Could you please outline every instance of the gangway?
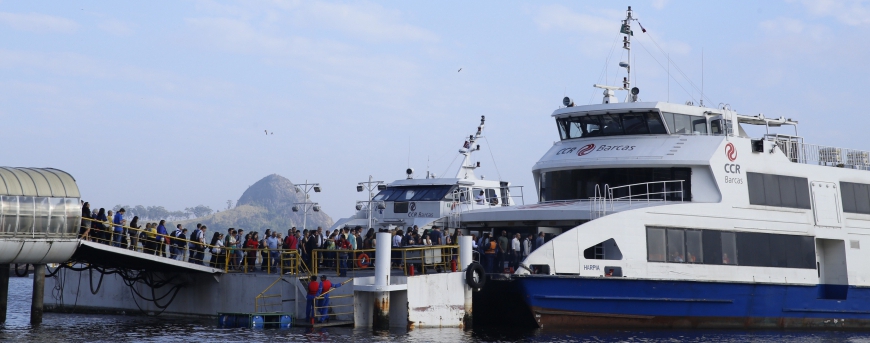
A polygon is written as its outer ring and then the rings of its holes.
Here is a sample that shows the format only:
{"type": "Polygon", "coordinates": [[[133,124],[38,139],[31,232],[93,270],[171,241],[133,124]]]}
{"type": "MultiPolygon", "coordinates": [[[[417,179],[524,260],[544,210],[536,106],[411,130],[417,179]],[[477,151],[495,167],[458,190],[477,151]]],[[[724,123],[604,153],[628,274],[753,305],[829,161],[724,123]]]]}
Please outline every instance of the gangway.
{"type": "Polygon", "coordinates": [[[112,268],[138,270],[146,270],[152,272],[162,272],[166,273],[177,272],[189,272],[219,274],[224,272],[224,269],[213,268],[209,266],[201,265],[154,255],[90,241],[81,240],[78,247],[70,260],[72,262],[91,264],[98,265],[105,268],[112,268]]]}

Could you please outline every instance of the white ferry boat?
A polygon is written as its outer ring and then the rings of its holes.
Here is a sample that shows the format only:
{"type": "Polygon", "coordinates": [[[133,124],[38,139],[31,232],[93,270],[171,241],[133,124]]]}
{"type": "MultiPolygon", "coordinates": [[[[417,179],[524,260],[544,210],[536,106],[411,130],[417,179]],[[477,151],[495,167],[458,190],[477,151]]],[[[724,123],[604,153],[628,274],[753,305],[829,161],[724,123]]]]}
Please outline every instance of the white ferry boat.
{"type": "MultiPolygon", "coordinates": [[[[507,181],[485,179],[483,175],[477,176],[474,171],[481,167],[481,163],[473,158],[474,153],[481,150],[479,142],[482,137],[485,124],[485,116],[481,116],[481,121],[475,133],[465,137],[465,141],[458,152],[462,160],[455,177],[439,177],[427,171],[425,178],[414,178],[414,171],[410,167],[406,171],[406,178],[394,181],[388,184],[377,184],[378,193],[366,200],[357,202],[355,216],[339,219],[331,229],[361,227],[385,228],[391,226],[406,228],[416,226],[422,230],[436,226],[455,228],[459,226],[458,215],[466,211],[512,206],[522,202],[522,186],[513,186],[507,181]]],[[[364,182],[359,184],[358,191],[364,191],[366,186],[364,182]]]]}
{"type": "MultiPolygon", "coordinates": [[[[630,90],[628,82],[619,88],[595,85],[606,90],[603,104],[575,106],[566,97],[563,108],[553,111],[561,139],[532,167],[539,200],[538,204],[463,213],[463,226],[518,232],[555,227],[565,230],[530,254],[510,279],[517,284],[538,325],[582,327],[813,328],[861,329],[870,327],[870,225],[870,152],[808,144],[798,135],[796,120],[738,113],[727,106],[716,108],[660,102],[638,102],[636,87],[623,103],[616,101],[614,90],[630,90]],[[794,134],[769,134],[751,138],[743,128],[753,126],[794,128],[794,134]]],[[[622,27],[630,49],[632,15],[630,7],[622,27]]]]}

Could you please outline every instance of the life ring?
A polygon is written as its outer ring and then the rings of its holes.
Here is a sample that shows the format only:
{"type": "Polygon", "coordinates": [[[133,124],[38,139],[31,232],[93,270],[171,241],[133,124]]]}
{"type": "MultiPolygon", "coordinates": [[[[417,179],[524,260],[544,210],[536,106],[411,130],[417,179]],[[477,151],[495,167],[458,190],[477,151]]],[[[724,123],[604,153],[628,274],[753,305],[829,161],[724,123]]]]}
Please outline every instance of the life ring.
{"type": "Polygon", "coordinates": [[[475,290],[480,290],[485,284],[486,280],[485,269],[478,263],[474,262],[469,264],[466,270],[465,275],[465,279],[468,286],[475,290]]]}
{"type": "Polygon", "coordinates": [[[365,253],[361,253],[363,254],[358,255],[356,263],[359,269],[367,269],[370,265],[370,258],[365,253]]]}

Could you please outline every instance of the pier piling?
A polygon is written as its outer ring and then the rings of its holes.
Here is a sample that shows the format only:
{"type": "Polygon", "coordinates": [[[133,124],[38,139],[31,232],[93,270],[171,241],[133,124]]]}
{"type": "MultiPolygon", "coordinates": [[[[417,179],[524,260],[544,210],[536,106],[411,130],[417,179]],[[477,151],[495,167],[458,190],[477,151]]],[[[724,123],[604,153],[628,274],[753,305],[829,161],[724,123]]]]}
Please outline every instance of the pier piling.
{"type": "Polygon", "coordinates": [[[45,274],[46,264],[34,264],[33,288],[31,310],[31,325],[38,325],[42,323],[43,313],[43,309],[45,278],[45,274]]]}
{"type": "Polygon", "coordinates": [[[0,323],[5,322],[7,314],[8,294],[8,289],[11,264],[0,264],[0,323]]]}
{"type": "MultiPolygon", "coordinates": [[[[385,289],[390,285],[390,281],[391,249],[391,234],[388,232],[379,232],[376,237],[379,243],[376,247],[375,272],[375,287],[385,289]]],[[[374,329],[389,329],[390,325],[389,320],[390,296],[389,290],[375,292],[372,323],[374,329]]]]}

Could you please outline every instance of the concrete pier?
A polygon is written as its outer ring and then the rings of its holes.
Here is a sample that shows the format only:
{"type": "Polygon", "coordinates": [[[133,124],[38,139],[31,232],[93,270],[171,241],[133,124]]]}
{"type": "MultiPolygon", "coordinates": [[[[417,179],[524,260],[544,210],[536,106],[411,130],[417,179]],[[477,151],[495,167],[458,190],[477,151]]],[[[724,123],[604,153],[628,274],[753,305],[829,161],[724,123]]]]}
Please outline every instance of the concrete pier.
{"type": "MultiPolygon", "coordinates": [[[[390,233],[386,232],[379,232],[376,237],[378,244],[376,248],[375,282],[374,283],[375,288],[385,288],[390,285],[389,276],[390,276],[391,246],[392,238],[390,233]]],[[[380,289],[375,292],[373,310],[372,325],[374,329],[389,329],[390,325],[389,315],[390,301],[390,292],[385,289],[380,289]]]]}
{"type": "Polygon", "coordinates": [[[33,288],[31,310],[31,325],[38,325],[42,323],[43,313],[44,292],[45,284],[45,276],[46,264],[34,264],[33,288]]]}
{"type": "Polygon", "coordinates": [[[0,323],[5,322],[7,315],[8,296],[9,282],[11,264],[0,264],[0,323]]]}

